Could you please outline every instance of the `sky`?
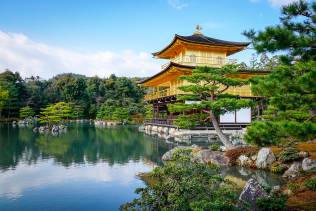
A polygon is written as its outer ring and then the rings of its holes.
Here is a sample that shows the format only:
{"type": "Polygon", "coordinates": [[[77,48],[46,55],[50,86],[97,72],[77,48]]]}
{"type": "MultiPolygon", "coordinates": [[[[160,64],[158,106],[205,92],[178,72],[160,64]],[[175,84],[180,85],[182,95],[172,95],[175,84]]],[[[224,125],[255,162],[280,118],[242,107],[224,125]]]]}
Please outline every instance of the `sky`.
{"type": "MultiPolygon", "coordinates": [[[[280,7],[296,0],[26,0],[0,0],[0,73],[7,69],[19,72],[22,77],[38,76],[47,79],[59,74],[69,72],[91,76],[107,77],[112,73],[120,76],[135,77],[133,76],[146,77],[152,75],[160,71],[160,66],[168,61],[154,59],[150,53],[160,50],[170,43],[173,38],[174,34],[191,35],[195,30],[196,24],[200,24],[204,35],[220,39],[232,41],[247,41],[242,32],[249,29],[262,30],[267,26],[279,23],[280,7]]],[[[249,49],[229,57],[246,63],[250,60],[253,50],[249,49]]]]}

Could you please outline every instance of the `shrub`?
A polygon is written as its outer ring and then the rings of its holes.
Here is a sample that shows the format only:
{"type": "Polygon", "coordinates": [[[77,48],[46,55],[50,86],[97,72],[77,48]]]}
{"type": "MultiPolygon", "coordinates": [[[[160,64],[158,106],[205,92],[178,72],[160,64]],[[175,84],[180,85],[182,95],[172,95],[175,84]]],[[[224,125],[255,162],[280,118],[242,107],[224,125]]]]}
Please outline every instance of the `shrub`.
{"type": "Polygon", "coordinates": [[[289,183],[287,186],[287,188],[293,192],[297,191],[300,187],[300,185],[296,183],[289,183]]]}
{"type": "Polygon", "coordinates": [[[279,155],[279,160],[283,162],[288,162],[296,160],[300,158],[299,153],[299,152],[295,147],[289,146],[291,147],[286,147],[279,155]]]}
{"type": "Polygon", "coordinates": [[[262,197],[257,199],[257,205],[260,211],[274,211],[285,210],[286,207],[287,197],[283,195],[272,195],[274,196],[266,197],[262,197]]]}
{"type": "Polygon", "coordinates": [[[232,149],[225,152],[225,155],[229,158],[230,162],[231,165],[235,165],[237,160],[238,159],[240,155],[244,155],[249,156],[256,154],[258,150],[254,147],[246,146],[248,147],[241,147],[232,149]]]}
{"type": "Polygon", "coordinates": [[[255,121],[251,125],[247,127],[247,132],[245,135],[245,139],[247,143],[254,144],[260,146],[266,146],[275,145],[279,144],[282,140],[287,139],[292,139],[300,141],[312,140],[312,139],[316,138],[316,124],[312,122],[304,122],[302,123],[294,121],[274,121],[276,122],[268,121],[255,121]]]}
{"type": "Polygon", "coordinates": [[[209,145],[209,149],[211,149],[213,151],[219,151],[220,149],[220,145],[216,143],[211,144],[209,145]]]}
{"type": "Polygon", "coordinates": [[[316,178],[309,178],[311,179],[307,179],[304,183],[305,187],[311,190],[316,191],[316,178]]]}
{"type": "Polygon", "coordinates": [[[121,206],[120,210],[237,210],[236,206],[238,199],[237,191],[233,183],[223,179],[217,166],[210,167],[204,164],[192,162],[189,156],[186,155],[180,156],[190,152],[188,151],[180,149],[174,154],[178,159],[175,161],[168,161],[165,165],[157,167],[150,173],[150,176],[155,177],[156,183],[152,185],[137,189],[135,192],[139,194],[139,198],[135,199],[131,202],[121,206]]]}
{"type": "Polygon", "coordinates": [[[284,164],[278,163],[273,163],[271,167],[271,172],[273,173],[280,174],[284,172],[287,168],[284,164]]]}
{"type": "Polygon", "coordinates": [[[266,122],[262,122],[256,121],[258,122],[254,122],[249,126],[247,128],[247,132],[244,137],[246,142],[252,144],[254,144],[260,146],[265,146],[274,145],[278,142],[278,138],[276,136],[277,132],[277,128],[275,127],[274,123],[268,121],[266,122]]]}

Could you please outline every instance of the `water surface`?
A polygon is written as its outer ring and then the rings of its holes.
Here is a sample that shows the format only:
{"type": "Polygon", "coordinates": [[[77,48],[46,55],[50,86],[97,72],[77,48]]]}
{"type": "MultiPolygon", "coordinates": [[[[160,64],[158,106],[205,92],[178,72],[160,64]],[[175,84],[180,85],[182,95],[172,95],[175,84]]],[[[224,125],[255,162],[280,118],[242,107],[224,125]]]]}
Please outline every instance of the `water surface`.
{"type": "Polygon", "coordinates": [[[140,133],[134,127],[123,127],[100,129],[90,125],[75,125],[69,128],[68,132],[57,136],[36,134],[29,128],[13,128],[9,125],[0,125],[0,210],[117,210],[122,203],[129,201],[136,197],[134,193],[135,188],[144,186],[143,182],[136,177],[137,173],[150,171],[153,167],[161,163],[160,159],[163,153],[168,150],[168,145],[163,142],[140,133]]]}
{"type": "MultiPolygon", "coordinates": [[[[135,176],[141,172],[148,172],[154,167],[161,164],[161,156],[172,147],[161,140],[150,137],[137,131],[135,127],[96,128],[92,125],[85,124],[77,125],[70,126],[67,133],[57,136],[36,134],[29,128],[14,128],[10,125],[0,125],[0,210],[30,210],[34,211],[41,210],[118,210],[120,205],[137,197],[133,190],[146,184],[135,176]]],[[[262,184],[268,186],[280,184],[281,180],[279,176],[263,171],[257,171],[234,167],[222,168],[222,176],[234,182],[242,189],[249,177],[254,177],[262,184]]]]}

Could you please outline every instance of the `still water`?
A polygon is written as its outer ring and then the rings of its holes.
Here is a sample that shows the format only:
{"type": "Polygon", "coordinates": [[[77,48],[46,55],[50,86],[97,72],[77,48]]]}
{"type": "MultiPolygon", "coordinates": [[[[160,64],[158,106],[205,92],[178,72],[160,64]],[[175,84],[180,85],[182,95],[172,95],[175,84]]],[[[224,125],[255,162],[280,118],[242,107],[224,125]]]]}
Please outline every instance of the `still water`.
{"type": "Polygon", "coordinates": [[[88,210],[118,210],[120,205],[135,198],[134,189],[146,185],[135,176],[141,172],[148,172],[155,166],[160,164],[162,154],[168,150],[168,145],[161,141],[149,137],[137,131],[137,128],[129,127],[121,127],[100,129],[90,125],[75,125],[69,128],[67,133],[58,136],[34,134],[30,128],[14,128],[10,125],[0,125],[0,210],[88,210]]]}
{"type": "MultiPolygon", "coordinates": [[[[161,164],[161,156],[172,147],[160,140],[152,138],[141,133],[134,127],[96,128],[92,125],[76,125],[69,126],[68,132],[57,136],[36,134],[29,128],[14,128],[10,125],[0,125],[0,210],[30,210],[34,211],[59,210],[118,210],[120,205],[137,197],[133,190],[146,184],[136,176],[141,172],[148,172],[154,167],[161,164]]],[[[241,188],[250,177],[255,177],[261,184],[269,186],[276,185],[282,182],[280,178],[267,172],[233,167],[222,168],[222,176],[234,182],[241,188]]]]}

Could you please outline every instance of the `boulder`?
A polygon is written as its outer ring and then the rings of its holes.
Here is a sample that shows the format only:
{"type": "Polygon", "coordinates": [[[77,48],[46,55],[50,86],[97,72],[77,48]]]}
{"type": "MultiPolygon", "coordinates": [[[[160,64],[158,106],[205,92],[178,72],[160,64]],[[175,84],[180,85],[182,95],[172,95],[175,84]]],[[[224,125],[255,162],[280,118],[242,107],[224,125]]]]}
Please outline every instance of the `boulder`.
{"type": "Polygon", "coordinates": [[[299,157],[302,158],[307,158],[309,155],[309,153],[304,151],[300,151],[299,153],[299,157]]]}
{"type": "Polygon", "coordinates": [[[282,176],[282,177],[287,178],[292,178],[296,177],[300,174],[300,170],[302,166],[300,162],[294,162],[290,167],[289,169],[285,171],[285,172],[282,176]]]}
{"type": "Polygon", "coordinates": [[[53,125],[51,130],[52,134],[53,132],[54,134],[59,132],[59,127],[55,125],[53,125]]]}
{"type": "Polygon", "coordinates": [[[305,171],[316,171],[316,160],[308,159],[310,158],[305,158],[304,160],[303,158],[302,165],[302,169],[305,171]]]}
{"type": "Polygon", "coordinates": [[[262,169],[264,169],[271,165],[276,159],[273,153],[270,148],[262,148],[258,153],[256,163],[256,167],[262,169]]]}
{"type": "Polygon", "coordinates": [[[248,180],[239,197],[239,200],[250,205],[251,210],[257,211],[258,210],[259,210],[256,203],[256,200],[261,197],[265,197],[269,195],[267,193],[263,188],[260,184],[259,184],[257,180],[253,178],[252,178],[248,180]]]}
{"type": "Polygon", "coordinates": [[[204,149],[206,150],[201,150],[194,154],[192,160],[198,162],[207,164],[210,163],[222,166],[227,166],[229,163],[229,158],[225,156],[223,152],[208,150],[210,149],[204,149]]]}
{"type": "Polygon", "coordinates": [[[164,162],[172,160],[173,154],[179,149],[192,149],[192,147],[188,146],[177,146],[173,148],[165,153],[162,157],[162,161],[164,162]]]}

